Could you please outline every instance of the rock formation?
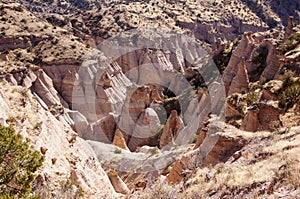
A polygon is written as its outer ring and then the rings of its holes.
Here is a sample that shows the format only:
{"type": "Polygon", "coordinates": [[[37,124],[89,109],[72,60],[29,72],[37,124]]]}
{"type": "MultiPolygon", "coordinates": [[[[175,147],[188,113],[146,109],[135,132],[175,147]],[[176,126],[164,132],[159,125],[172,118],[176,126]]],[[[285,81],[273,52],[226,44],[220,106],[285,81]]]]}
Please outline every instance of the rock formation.
{"type": "Polygon", "coordinates": [[[282,123],[280,117],[281,112],[283,112],[274,104],[260,103],[253,106],[253,107],[248,110],[243,120],[240,128],[242,130],[254,132],[260,130],[264,130],[273,131],[281,127],[282,123]]]}
{"type": "Polygon", "coordinates": [[[245,116],[245,117],[242,122],[240,129],[243,130],[253,132],[257,131],[260,125],[258,118],[258,112],[257,107],[253,107],[252,109],[249,109],[245,116]]]}
{"type": "Polygon", "coordinates": [[[123,149],[128,150],[129,150],[127,146],[126,142],[122,133],[120,130],[121,129],[117,129],[114,135],[113,144],[123,149]]]}
{"type": "Polygon", "coordinates": [[[267,64],[264,70],[261,75],[260,79],[266,78],[264,79],[270,80],[274,78],[276,74],[279,69],[280,66],[279,61],[278,54],[277,50],[275,46],[276,44],[273,43],[272,40],[264,40],[264,43],[263,41],[262,46],[266,46],[268,50],[268,54],[266,60],[266,64],[267,64]]]}
{"type": "Polygon", "coordinates": [[[293,21],[294,17],[292,16],[290,16],[288,20],[287,26],[285,30],[284,39],[285,40],[287,40],[290,35],[294,33],[293,26],[293,21]]]}
{"type": "Polygon", "coordinates": [[[130,191],[127,186],[118,175],[118,173],[114,170],[110,170],[108,175],[111,182],[114,188],[117,193],[128,194],[130,193],[130,191]]]}
{"type": "MultiPolygon", "coordinates": [[[[242,37],[241,41],[233,52],[233,53],[228,64],[228,65],[224,71],[223,76],[223,81],[225,86],[226,92],[227,93],[229,92],[229,88],[234,78],[237,74],[239,69],[240,69],[240,75],[241,73],[244,77],[245,75],[245,61],[240,61],[243,60],[248,60],[249,57],[254,48],[254,44],[251,33],[245,33],[242,37]],[[240,65],[241,62],[241,67],[240,65]]],[[[246,79],[242,80],[245,81],[245,80],[246,79]]]]}
{"type": "Polygon", "coordinates": [[[176,137],[179,132],[183,127],[184,126],[182,121],[178,115],[176,110],[172,110],[172,111],[163,129],[162,133],[160,137],[160,141],[159,145],[161,149],[162,148],[170,143],[174,142],[174,138],[176,137]]]}
{"type": "Polygon", "coordinates": [[[30,139],[33,148],[39,150],[45,154],[45,160],[39,173],[41,181],[34,185],[35,189],[40,190],[47,190],[45,194],[56,193],[57,197],[60,197],[60,187],[56,185],[63,182],[62,181],[70,178],[70,173],[76,176],[76,180],[85,193],[92,196],[96,195],[104,198],[109,197],[113,197],[114,193],[113,187],[110,184],[109,180],[96,157],[94,152],[90,146],[82,139],[78,137],[71,145],[68,140],[76,133],[68,126],[68,122],[60,122],[65,120],[62,116],[60,121],[46,109],[48,107],[42,107],[37,100],[37,97],[31,94],[26,88],[18,86],[13,86],[7,83],[1,82],[0,94],[0,108],[1,110],[0,117],[10,123],[11,121],[7,118],[14,118],[19,123],[15,127],[16,131],[25,137],[30,139]],[[25,101],[25,106],[18,106],[24,99],[25,101]]]}
{"type": "Polygon", "coordinates": [[[246,92],[249,88],[249,80],[245,63],[245,58],[243,57],[241,61],[238,65],[238,70],[231,83],[228,91],[228,95],[232,95],[234,93],[239,93],[246,92]]]}

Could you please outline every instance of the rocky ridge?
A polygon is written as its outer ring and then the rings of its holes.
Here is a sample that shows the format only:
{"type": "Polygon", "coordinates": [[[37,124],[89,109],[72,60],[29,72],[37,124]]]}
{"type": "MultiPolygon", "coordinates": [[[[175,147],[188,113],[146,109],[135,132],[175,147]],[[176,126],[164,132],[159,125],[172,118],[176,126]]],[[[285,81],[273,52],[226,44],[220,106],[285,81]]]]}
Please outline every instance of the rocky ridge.
{"type": "MultiPolygon", "coordinates": [[[[36,183],[36,190],[42,189],[45,178],[49,178],[52,197],[59,196],[58,184],[61,179],[71,178],[75,183],[74,193],[82,187],[86,195],[100,196],[100,186],[109,191],[102,197],[114,197],[113,187],[118,192],[126,194],[133,190],[152,186],[157,178],[165,179],[174,184],[185,182],[198,167],[216,165],[221,162],[227,162],[240,157],[239,150],[246,149],[249,141],[248,133],[223,124],[226,128],[216,133],[209,130],[209,122],[202,127],[202,122],[215,120],[213,115],[207,116],[211,110],[205,109],[206,106],[212,107],[217,105],[209,102],[212,94],[205,91],[203,80],[194,69],[205,64],[187,63],[181,57],[189,57],[193,60],[200,55],[191,45],[183,49],[178,44],[170,42],[177,50],[178,54],[147,48],[129,53],[112,62],[106,63],[102,53],[97,50],[94,58],[92,46],[107,36],[101,35],[92,42],[90,34],[82,35],[67,31],[69,27],[57,27],[37,17],[18,4],[1,5],[2,16],[0,45],[1,55],[1,64],[0,79],[7,90],[3,89],[3,114],[1,120],[3,124],[14,124],[20,133],[25,128],[24,136],[33,140],[33,146],[46,154],[46,162],[36,183]],[[103,157],[101,151],[106,149],[108,154],[121,154],[120,156],[139,157],[146,154],[150,157],[156,154],[170,155],[163,149],[170,147],[179,140],[192,131],[197,137],[188,141],[190,145],[183,156],[166,163],[174,163],[144,175],[128,174],[112,172],[105,166],[112,163],[108,157],[103,157]],[[188,103],[183,101],[184,107],[178,107],[179,100],[186,97],[184,91],[181,96],[176,96],[164,87],[151,84],[144,85],[131,73],[138,66],[144,64],[159,65],[167,71],[178,71],[193,85],[196,91],[193,95],[188,95],[188,103]],[[54,150],[47,138],[42,139],[34,133],[44,133],[54,135],[55,143],[63,142],[62,146],[54,146],[61,151],[70,151],[65,157],[54,150]],[[35,118],[50,118],[32,125],[27,122],[28,115],[19,116],[20,113],[26,113],[27,106],[35,106],[37,115],[32,113],[35,118]],[[9,101],[9,92],[14,93],[16,89],[20,96],[20,104],[12,104],[19,101],[9,101]],[[119,117],[119,113],[129,115],[134,125],[119,117]],[[202,121],[194,124],[187,129],[187,122],[199,117],[202,121]],[[167,110],[165,114],[157,114],[161,106],[167,110]],[[193,111],[198,106],[204,109],[201,114],[193,111]],[[112,186],[101,167],[100,163],[109,175],[112,186]],[[234,131],[237,135],[228,135],[227,129],[234,131]],[[105,64],[97,64],[98,58],[105,64]],[[82,138],[95,141],[87,142],[77,136],[82,138]],[[103,143],[113,143],[117,146],[107,145],[103,143]],[[143,138],[144,133],[152,137],[143,138]],[[16,113],[16,116],[8,117],[12,113],[16,113]],[[8,110],[18,108],[15,112],[8,110]],[[98,163],[97,157],[103,162],[98,163]],[[29,89],[24,92],[21,88],[29,89]],[[20,111],[19,106],[24,107],[20,111]],[[91,145],[95,152],[90,149],[91,145]],[[88,61],[85,56],[89,56],[88,61]]],[[[285,33],[278,29],[272,31],[253,33],[247,32],[234,42],[220,40],[213,53],[228,56],[228,63],[222,75],[228,99],[226,103],[226,121],[245,131],[276,131],[283,126],[290,128],[299,125],[298,87],[299,83],[299,41],[297,37],[299,30],[290,22],[285,33]],[[288,77],[288,71],[294,74],[288,77]]],[[[168,88],[183,90],[177,83],[181,80],[170,76],[147,76],[148,71],[139,70],[144,82],[155,78],[158,82],[165,78],[173,81],[167,82],[168,88]]],[[[181,26],[187,30],[196,29],[185,21],[181,26]]],[[[265,30],[265,24],[254,30],[265,30]]],[[[297,135],[297,129],[290,131],[286,132],[297,135]]],[[[106,34],[113,34],[115,29],[111,28],[106,34]]],[[[122,159],[116,159],[114,164],[118,165],[122,159]]],[[[232,38],[221,33],[228,41],[232,38]]],[[[173,153],[182,153],[181,148],[173,153]]],[[[196,38],[212,40],[200,37],[195,34],[196,38]]],[[[155,157],[151,163],[156,163],[155,157]]]]}

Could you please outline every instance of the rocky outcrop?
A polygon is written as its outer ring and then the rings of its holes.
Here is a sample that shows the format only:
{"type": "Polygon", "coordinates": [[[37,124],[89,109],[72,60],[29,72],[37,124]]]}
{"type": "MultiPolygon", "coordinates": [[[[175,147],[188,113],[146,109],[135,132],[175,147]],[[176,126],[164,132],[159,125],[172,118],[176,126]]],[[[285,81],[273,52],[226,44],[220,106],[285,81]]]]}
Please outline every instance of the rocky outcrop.
{"type": "Polygon", "coordinates": [[[203,166],[215,165],[216,164],[220,162],[226,162],[235,152],[239,150],[245,145],[245,141],[244,139],[240,137],[228,136],[220,136],[218,140],[212,149],[209,153],[204,159],[203,162],[203,166]]]}
{"type": "Polygon", "coordinates": [[[128,147],[131,151],[135,151],[137,147],[145,145],[152,146],[157,146],[158,144],[158,130],[160,126],[160,122],[158,117],[155,111],[151,108],[146,108],[141,114],[136,123],[133,129],[132,134],[129,134],[128,147]]]}
{"type": "Polygon", "coordinates": [[[264,70],[261,75],[260,80],[265,79],[269,80],[273,79],[280,68],[279,69],[280,65],[279,62],[278,53],[276,48],[276,44],[271,40],[266,39],[261,45],[267,47],[268,53],[266,60],[266,66],[264,70]]]}
{"type": "Polygon", "coordinates": [[[223,76],[222,76],[225,87],[226,93],[228,93],[230,86],[231,85],[234,78],[237,74],[239,69],[240,69],[240,74],[244,74],[245,62],[246,61],[241,62],[241,60],[248,60],[255,46],[253,38],[251,33],[245,33],[242,37],[241,41],[233,52],[233,53],[229,61],[228,65],[224,71],[223,76]],[[240,62],[241,64],[243,66],[240,66],[240,62]]]}
{"type": "Polygon", "coordinates": [[[287,27],[285,29],[284,40],[287,40],[290,35],[294,33],[293,26],[293,21],[294,17],[292,16],[290,16],[287,23],[287,27]]]}
{"type": "Polygon", "coordinates": [[[122,132],[119,130],[121,129],[117,129],[114,135],[113,143],[114,145],[126,150],[130,150],[128,148],[122,132]]]}
{"type": "Polygon", "coordinates": [[[276,130],[282,126],[282,121],[281,123],[280,115],[282,112],[282,110],[278,108],[276,104],[265,103],[261,102],[261,103],[256,104],[247,111],[246,115],[243,120],[240,128],[243,130],[252,132],[265,130],[272,131],[276,130]]]}
{"type": "Polygon", "coordinates": [[[236,126],[237,120],[243,118],[246,112],[247,103],[245,98],[241,95],[243,94],[237,94],[237,93],[232,95],[227,99],[226,104],[226,110],[225,108],[226,114],[226,121],[236,126]],[[233,122],[235,123],[232,123],[233,122]]]}
{"type": "Polygon", "coordinates": [[[117,193],[128,194],[130,193],[130,191],[127,186],[123,181],[118,175],[117,171],[111,169],[109,172],[108,176],[109,176],[110,181],[112,184],[114,188],[117,193]]]}
{"type": "Polygon", "coordinates": [[[283,84],[283,82],[279,80],[272,80],[268,82],[263,86],[261,100],[271,100],[275,101],[278,100],[279,94],[283,84]]]}
{"type": "Polygon", "coordinates": [[[257,110],[257,107],[252,107],[254,108],[249,109],[244,118],[241,125],[240,129],[245,131],[256,132],[258,129],[260,125],[258,118],[258,114],[259,110],[257,110]]]}
{"type": "Polygon", "coordinates": [[[178,115],[176,110],[172,110],[170,115],[163,129],[162,133],[160,137],[160,141],[159,145],[161,149],[162,148],[170,143],[174,142],[174,137],[175,139],[179,132],[184,126],[182,121],[178,115]]]}
{"type": "Polygon", "coordinates": [[[245,63],[245,58],[243,57],[240,63],[237,65],[238,69],[238,70],[230,85],[228,92],[228,95],[232,95],[234,93],[241,93],[246,92],[249,88],[249,80],[245,63]]]}
{"type": "Polygon", "coordinates": [[[6,49],[16,49],[18,48],[25,49],[31,46],[31,43],[29,39],[27,38],[23,39],[25,38],[20,37],[18,38],[12,37],[10,38],[1,38],[0,41],[0,51],[2,51],[6,49]]]}
{"type": "Polygon", "coordinates": [[[260,127],[259,130],[265,130],[274,131],[283,125],[282,124],[280,117],[282,110],[279,108],[278,108],[277,104],[273,103],[261,103],[260,102],[259,107],[258,119],[260,123],[260,127]]]}
{"type": "MultiPolygon", "coordinates": [[[[39,171],[39,176],[32,189],[37,193],[41,190],[47,190],[41,195],[49,194],[46,198],[50,195],[61,198],[63,193],[58,185],[70,178],[75,178],[76,182],[83,190],[85,194],[105,198],[113,197],[114,191],[109,180],[96,157],[92,148],[71,129],[67,122],[61,122],[46,109],[41,106],[37,100],[36,96],[32,95],[25,87],[13,86],[2,81],[0,91],[0,117],[10,123],[11,121],[7,118],[15,118],[16,121],[15,130],[25,138],[30,138],[31,147],[37,150],[41,149],[45,156],[45,160],[42,167],[39,171]],[[19,105],[22,101],[26,101],[24,105],[19,105]]],[[[58,118],[62,120],[63,118],[58,118]]]]}
{"type": "Polygon", "coordinates": [[[176,161],[167,177],[168,182],[171,184],[177,184],[189,176],[192,170],[196,168],[205,166],[214,165],[220,162],[226,162],[234,153],[242,148],[245,144],[245,140],[241,137],[236,138],[235,136],[229,135],[224,134],[220,132],[221,133],[211,134],[208,133],[203,141],[201,146],[184,154],[180,160],[176,161]]]}

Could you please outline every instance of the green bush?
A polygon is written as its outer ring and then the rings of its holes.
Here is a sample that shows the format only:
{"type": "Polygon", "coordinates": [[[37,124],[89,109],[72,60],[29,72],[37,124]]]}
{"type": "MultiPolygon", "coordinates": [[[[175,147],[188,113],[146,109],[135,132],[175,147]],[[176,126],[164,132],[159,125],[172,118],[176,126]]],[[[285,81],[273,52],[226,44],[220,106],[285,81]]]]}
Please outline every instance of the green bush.
{"type": "Polygon", "coordinates": [[[35,173],[40,166],[42,165],[44,158],[38,151],[34,151],[29,149],[29,140],[23,141],[21,135],[16,133],[12,127],[4,127],[0,125],[0,198],[32,198],[33,196],[30,197],[30,193],[32,188],[32,183],[36,177],[35,173]]]}
{"type": "Polygon", "coordinates": [[[287,40],[288,41],[286,41],[282,44],[279,46],[279,50],[284,53],[285,53],[293,49],[298,45],[300,44],[300,33],[297,33],[290,35],[287,40]]]}
{"type": "Polygon", "coordinates": [[[252,105],[256,102],[258,102],[260,97],[258,92],[253,91],[249,91],[251,92],[247,93],[247,100],[246,98],[247,102],[247,106],[251,106],[252,105]]]}
{"type": "Polygon", "coordinates": [[[299,103],[300,99],[300,87],[299,85],[295,85],[287,88],[283,91],[279,97],[279,107],[284,108],[291,108],[295,103],[299,103]]]}
{"type": "Polygon", "coordinates": [[[283,85],[283,86],[281,87],[286,88],[290,86],[294,83],[293,79],[294,73],[291,71],[286,71],[283,75],[282,77],[283,85]]]}

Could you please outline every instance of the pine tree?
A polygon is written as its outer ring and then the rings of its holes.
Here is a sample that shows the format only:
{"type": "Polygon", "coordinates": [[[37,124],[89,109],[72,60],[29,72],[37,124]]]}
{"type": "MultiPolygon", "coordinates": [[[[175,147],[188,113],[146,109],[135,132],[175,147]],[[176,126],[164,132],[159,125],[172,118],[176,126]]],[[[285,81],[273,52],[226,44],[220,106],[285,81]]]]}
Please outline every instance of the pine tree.
{"type": "Polygon", "coordinates": [[[0,198],[29,198],[32,186],[32,183],[36,177],[35,173],[42,164],[44,159],[40,152],[29,149],[29,140],[23,141],[21,135],[16,133],[12,127],[4,127],[0,125],[0,198]]]}

